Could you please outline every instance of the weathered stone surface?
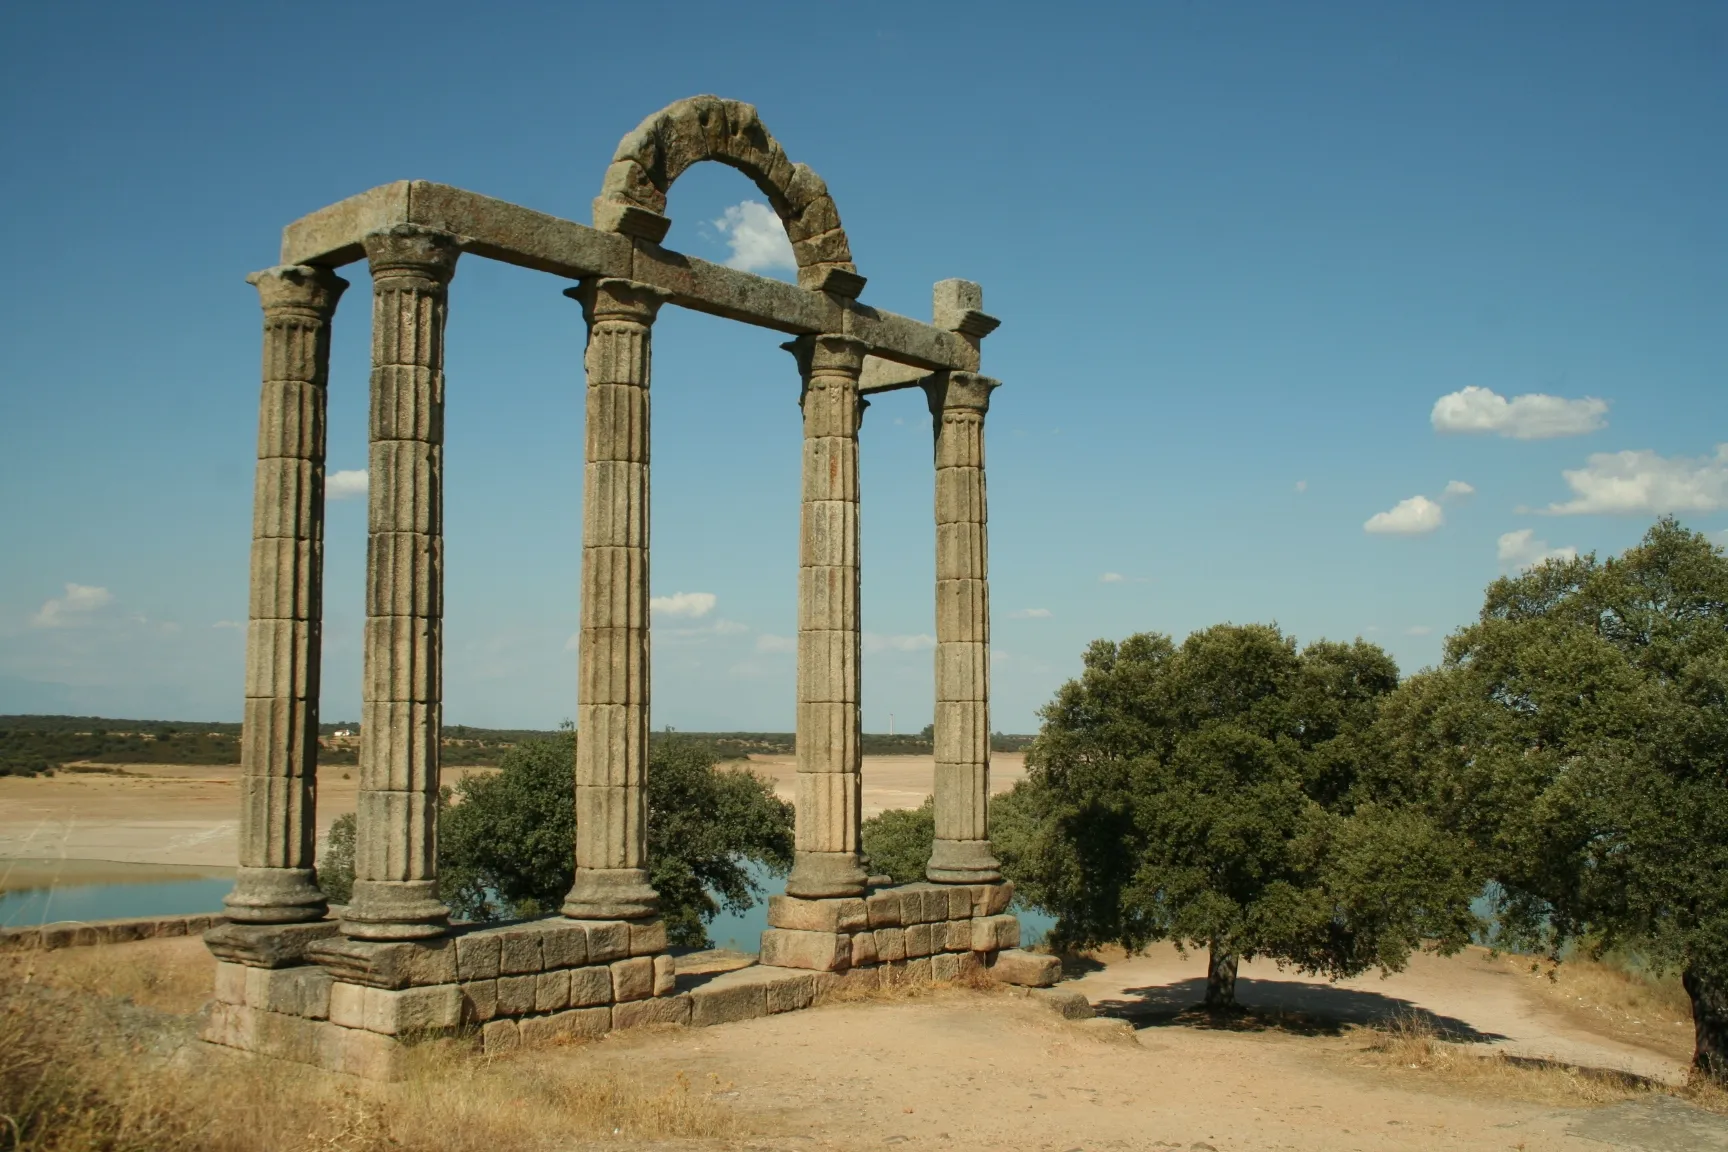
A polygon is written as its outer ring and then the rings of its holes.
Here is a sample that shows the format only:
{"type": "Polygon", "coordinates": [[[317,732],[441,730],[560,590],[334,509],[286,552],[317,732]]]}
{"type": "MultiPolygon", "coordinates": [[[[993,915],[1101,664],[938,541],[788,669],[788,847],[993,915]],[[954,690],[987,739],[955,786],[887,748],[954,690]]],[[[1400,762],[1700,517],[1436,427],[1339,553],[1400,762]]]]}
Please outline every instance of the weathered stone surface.
{"type": "Polygon", "coordinates": [[[668,946],[665,926],[662,921],[656,920],[648,922],[632,922],[629,926],[629,947],[631,956],[644,956],[664,952],[668,946]]]}
{"type": "Polygon", "coordinates": [[[327,1004],[328,1019],[334,1024],[353,1029],[365,1029],[366,1023],[366,986],[339,981],[332,984],[327,1004]]]}
{"type": "Polygon", "coordinates": [[[944,952],[931,956],[932,979],[937,982],[953,982],[961,977],[961,954],[944,952]]]}
{"type": "MultiPolygon", "coordinates": [[[[333,919],[292,924],[254,924],[224,923],[211,928],[203,934],[206,947],[221,960],[254,967],[275,968],[304,963],[307,948],[316,942],[336,935],[339,927],[333,919]]],[[[170,935],[165,932],[152,935],[170,935]]]]}
{"type": "Polygon", "coordinates": [[[496,978],[465,982],[460,986],[463,997],[463,1018],[465,1023],[483,1023],[493,1020],[498,1014],[498,991],[496,978]]]}
{"type": "Polygon", "coordinates": [[[364,1029],[331,1026],[328,1041],[330,1048],[330,1069],[367,1080],[390,1081],[400,1079],[406,1071],[407,1048],[393,1036],[364,1029]]]}
{"type": "MultiPolygon", "coordinates": [[[[245,968],[245,1003],[256,1009],[311,1019],[327,1018],[332,977],[328,971],[316,965],[302,965],[289,968],[245,968]]],[[[234,965],[221,965],[230,969],[234,965]]]]}
{"type": "Polygon", "coordinates": [[[527,926],[498,932],[497,937],[499,944],[499,974],[504,975],[520,975],[541,972],[545,966],[541,946],[541,933],[535,929],[527,926]]]}
{"type": "Polygon", "coordinates": [[[569,980],[569,1003],[571,1007],[590,1007],[611,1003],[613,998],[612,972],[609,966],[599,965],[570,970],[568,974],[569,980]]]}
{"type": "Polygon", "coordinates": [[[614,1002],[642,999],[653,996],[655,981],[653,957],[640,956],[611,963],[610,967],[614,1002]]]}
{"type": "Polygon", "coordinates": [[[670,995],[622,1003],[613,1007],[613,1029],[618,1030],[653,1024],[689,1025],[691,1019],[692,1001],[688,995],[670,995]]]}
{"type": "Polygon", "coordinates": [[[587,963],[598,964],[625,958],[630,955],[630,924],[622,921],[572,921],[582,927],[586,935],[587,963]]]}
{"type": "Polygon", "coordinates": [[[571,1005],[571,978],[569,970],[559,970],[551,972],[540,973],[536,978],[535,1012],[550,1012],[563,1010],[571,1005]]]}
{"type": "Polygon", "coordinates": [[[453,1029],[461,1023],[463,1000],[459,985],[450,984],[430,987],[415,987],[396,990],[364,988],[365,1029],[392,1036],[453,1029]]]}
{"type": "Polygon", "coordinates": [[[902,923],[902,911],[899,893],[890,889],[870,893],[865,900],[868,925],[873,929],[899,927],[902,923]]]}
{"type": "Polygon", "coordinates": [[[218,960],[214,983],[214,997],[217,1002],[238,1005],[245,1005],[247,1001],[247,973],[249,969],[244,965],[218,960]]]}
{"type": "Polygon", "coordinates": [[[909,959],[929,956],[933,950],[932,943],[932,926],[928,924],[908,925],[904,930],[904,955],[909,959]]]}
{"type": "Polygon", "coordinates": [[[804,1009],[810,1007],[814,999],[817,983],[817,973],[786,972],[775,975],[765,983],[765,1002],[767,1013],[773,1014],[804,1009]]]}
{"type": "Polygon", "coordinates": [[[521,1016],[533,1012],[537,994],[537,977],[533,975],[500,977],[497,981],[497,999],[499,1016],[521,1016]]]}
{"type": "Polygon", "coordinates": [[[768,985],[786,974],[756,966],[721,974],[692,988],[689,993],[692,1007],[690,1024],[697,1027],[759,1018],[767,1013],[766,989],[768,985]]]}
{"type": "Polygon", "coordinates": [[[455,983],[459,979],[457,962],[458,950],[454,939],[446,937],[409,941],[373,941],[332,936],[314,942],[306,948],[305,958],[330,970],[337,980],[385,988],[397,988],[455,983]]]}
{"type": "Polygon", "coordinates": [[[487,979],[494,979],[500,974],[501,946],[499,935],[492,932],[475,932],[458,937],[455,942],[457,954],[457,968],[459,978],[464,981],[487,979]]]}
{"type": "Polygon", "coordinates": [[[1094,1012],[1089,1001],[1083,993],[1074,988],[1036,988],[1030,994],[1067,1019],[1080,1020],[1093,1018],[1094,1012]]]}
{"type": "Polygon", "coordinates": [[[1017,949],[1020,942],[1020,926],[1016,917],[1007,915],[980,917],[971,921],[972,929],[971,949],[978,952],[992,952],[1002,949],[1017,949]]]}
{"type": "Polygon", "coordinates": [[[1060,979],[1060,963],[1057,957],[1023,951],[1017,948],[999,950],[990,964],[990,972],[999,982],[1037,988],[1050,987],[1060,979]]]}
{"type": "Polygon", "coordinates": [[[861,930],[869,924],[866,901],[858,898],[805,899],[782,895],[770,896],[767,920],[771,927],[791,930],[825,932],[852,932],[861,930]]]}
{"type": "Polygon", "coordinates": [[[676,990],[676,959],[668,954],[663,953],[653,957],[654,984],[653,996],[660,997],[673,995],[676,990]]]}
{"type": "Polygon", "coordinates": [[[761,961],[762,965],[825,971],[843,970],[850,965],[852,952],[851,940],[848,935],[836,932],[803,931],[769,928],[763,932],[761,939],[761,961]]]}
{"type": "Polygon", "coordinates": [[[515,1018],[502,1018],[487,1022],[481,1030],[482,1050],[489,1055],[500,1054],[518,1049],[522,1045],[518,1022],[515,1018]]]}
{"type": "Polygon", "coordinates": [[[815,990],[817,998],[848,993],[862,993],[874,991],[881,986],[883,966],[877,965],[864,968],[852,969],[842,972],[815,973],[815,990]]]}
{"type": "Polygon", "coordinates": [[[874,932],[862,931],[851,935],[851,949],[850,966],[857,967],[874,964],[879,961],[874,932]]]}
{"type": "Polygon", "coordinates": [[[542,959],[546,969],[580,967],[588,962],[587,930],[582,924],[559,918],[539,922],[538,927],[541,938],[542,959]]]}
{"type": "Polygon", "coordinates": [[[906,957],[905,928],[877,928],[874,934],[878,960],[884,962],[903,961],[906,957]]]}
{"type": "Polygon", "coordinates": [[[569,1009],[549,1015],[527,1017],[518,1021],[522,1043],[527,1046],[545,1046],[599,1038],[612,1029],[612,1009],[608,1007],[569,1009]]]}

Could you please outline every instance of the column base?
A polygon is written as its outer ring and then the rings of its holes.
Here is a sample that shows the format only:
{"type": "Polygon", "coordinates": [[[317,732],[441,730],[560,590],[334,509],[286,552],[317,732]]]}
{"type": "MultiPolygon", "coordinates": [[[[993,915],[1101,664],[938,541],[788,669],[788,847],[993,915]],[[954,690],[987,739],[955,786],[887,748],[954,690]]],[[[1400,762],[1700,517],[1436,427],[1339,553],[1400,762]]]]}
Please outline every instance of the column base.
{"type": "Polygon", "coordinates": [[[448,930],[449,910],[438,898],[436,880],[392,881],[355,880],[353,898],[342,915],[341,928],[343,935],[353,939],[374,940],[404,940],[421,939],[443,935],[448,930]]]}
{"type": "Polygon", "coordinates": [[[284,924],[321,920],[327,913],[326,898],[318,886],[314,870],[300,868],[242,867],[237,869],[235,889],[223,900],[227,916],[231,922],[261,924],[284,924]]]}
{"type": "Polygon", "coordinates": [[[868,878],[859,854],[846,852],[798,852],[786,886],[786,895],[803,898],[819,898],[863,896],[868,878]]]}
{"type": "Polygon", "coordinates": [[[638,920],[658,916],[660,898],[648,881],[646,869],[596,869],[579,867],[576,871],[572,888],[566,897],[561,910],[565,917],[578,920],[638,920]]]}
{"type": "Polygon", "coordinates": [[[1001,880],[1000,863],[993,857],[989,840],[946,840],[938,838],[934,841],[932,855],[926,871],[927,878],[932,882],[958,884],[993,883],[1001,880]]]}

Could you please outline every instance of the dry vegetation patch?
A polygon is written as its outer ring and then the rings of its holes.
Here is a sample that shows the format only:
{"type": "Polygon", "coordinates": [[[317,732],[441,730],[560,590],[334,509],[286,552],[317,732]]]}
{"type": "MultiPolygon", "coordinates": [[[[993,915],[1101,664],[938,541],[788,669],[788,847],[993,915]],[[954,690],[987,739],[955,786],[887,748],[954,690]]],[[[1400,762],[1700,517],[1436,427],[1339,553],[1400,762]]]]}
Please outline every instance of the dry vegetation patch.
{"type": "Polygon", "coordinates": [[[1624,1042],[1647,1047],[1688,1063],[1692,1057],[1694,1040],[1691,1003],[1677,975],[1653,976],[1616,962],[1575,957],[1558,964],[1523,956],[1501,956],[1501,961],[1521,975],[1530,993],[1584,1027],[1624,1042]]]}

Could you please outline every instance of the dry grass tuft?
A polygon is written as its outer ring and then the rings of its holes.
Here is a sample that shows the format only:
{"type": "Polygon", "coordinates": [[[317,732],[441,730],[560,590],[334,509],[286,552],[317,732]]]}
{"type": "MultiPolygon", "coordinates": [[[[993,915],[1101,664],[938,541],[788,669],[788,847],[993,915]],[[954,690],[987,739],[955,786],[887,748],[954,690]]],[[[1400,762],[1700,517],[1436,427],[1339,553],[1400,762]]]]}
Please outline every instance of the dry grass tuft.
{"type": "Polygon", "coordinates": [[[1510,1056],[1497,1050],[1473,1051],[1472,1046],[1448,1041],[1425,1014],[1407,1011],[1376,1027],[1354,1030],[1370,1040],[1357,1054],[1353,1063],[1384,1068],[1402,1074],[1415,1073],[1446,1086],[1541,1103],[1570,1106],[1611,1103],[1668,1091],[1667,1087],[1625,1071],[1576,1067],[1549,1061],[1510,1056]]]}
{"type": "Polygon", "coordinates": [[[1504,963],[1525,977],[1532,993],[1592,1030],[1625,1041],[1654,1049],[1688,1062],[1693,1050],[1693,1027],[1691,1003],[1677,975],[1654,976],[1608,960],[1571,957],[1558,965],[1531,957],[1503,956],[1504,963]]]}
{"type": "Polygon", "coordinates": [[[563,1147],[583,1138],[730,1138],[741,1134],[738,1121],[709,1086],[694,1086],[682,1072],[670,1078],[633,1077],[594,1065],[593,1051],[537,1052],[487,1060],[433,1045],[417,1053],[408,1079],[392,1085],[366,1084],[303,1067],[248,1057],[196,1043],[194,1017],[138,1007],[83,991],[84,984],[111,991],[117,978],[97,952],[139,954],[136,944],[55,957],[39,971],[54,978],[23,983],[0,975],[0,1149],[36,1152],[352,1152],[381,1148],[412,1152],[489,1152],[563,1147]]]}
{"type": "Polygon", "coordinates": [[[960,989],[989,993],[1002,992],[1005,986],[996,981],[986,968],[966,973],[956,980],[937,982],[910,978],[901,970],[884,968],[879,970],[878,981],[867,984],[843,979],[837,984],[819,992],[816,1001],[818,1005],[871,1002],[901,1002],[926,998],[939,993],[960,989]]]}
{"type": "Polygon", "coordinates": [[[175,1013],[194,1013],[213,996],[214,962],[198,936],[138,941],[124,944],[0,954],[0,982],[22,986],[36,985],[90,996],[118,998],[142,1007],[175,1013]]]}

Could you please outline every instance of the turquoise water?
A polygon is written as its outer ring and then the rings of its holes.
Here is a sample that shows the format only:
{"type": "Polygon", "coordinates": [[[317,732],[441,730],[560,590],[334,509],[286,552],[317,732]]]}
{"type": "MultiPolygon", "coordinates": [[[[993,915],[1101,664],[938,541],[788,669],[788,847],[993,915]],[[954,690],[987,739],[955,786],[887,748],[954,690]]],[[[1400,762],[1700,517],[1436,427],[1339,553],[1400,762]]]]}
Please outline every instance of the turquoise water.
{"type": "MultiPolygon", "coordinates": [[[[764,888],[762,900],[743,913],[722,913],[709,925],[708,934],[713,946],[748,952],[759,951],[761,933],[767,926],[767,897],[784,892],[785,879],[758,870],[755,875],[764,888]]],[[[1022,947],[1038,944],[1054,924],[1054,918],[1027,910],[1014,910],[1020,921],[1022,947]]]]}
{"type": "Polygon", "coordinates": [[[223,899],[234,886],[229,878],[204,878],[198,879],[120,884],[77,885],[13,890],[0,893],[0,927],[30,926],[66,921],[83,921],[220,912],[223,899]]]}

